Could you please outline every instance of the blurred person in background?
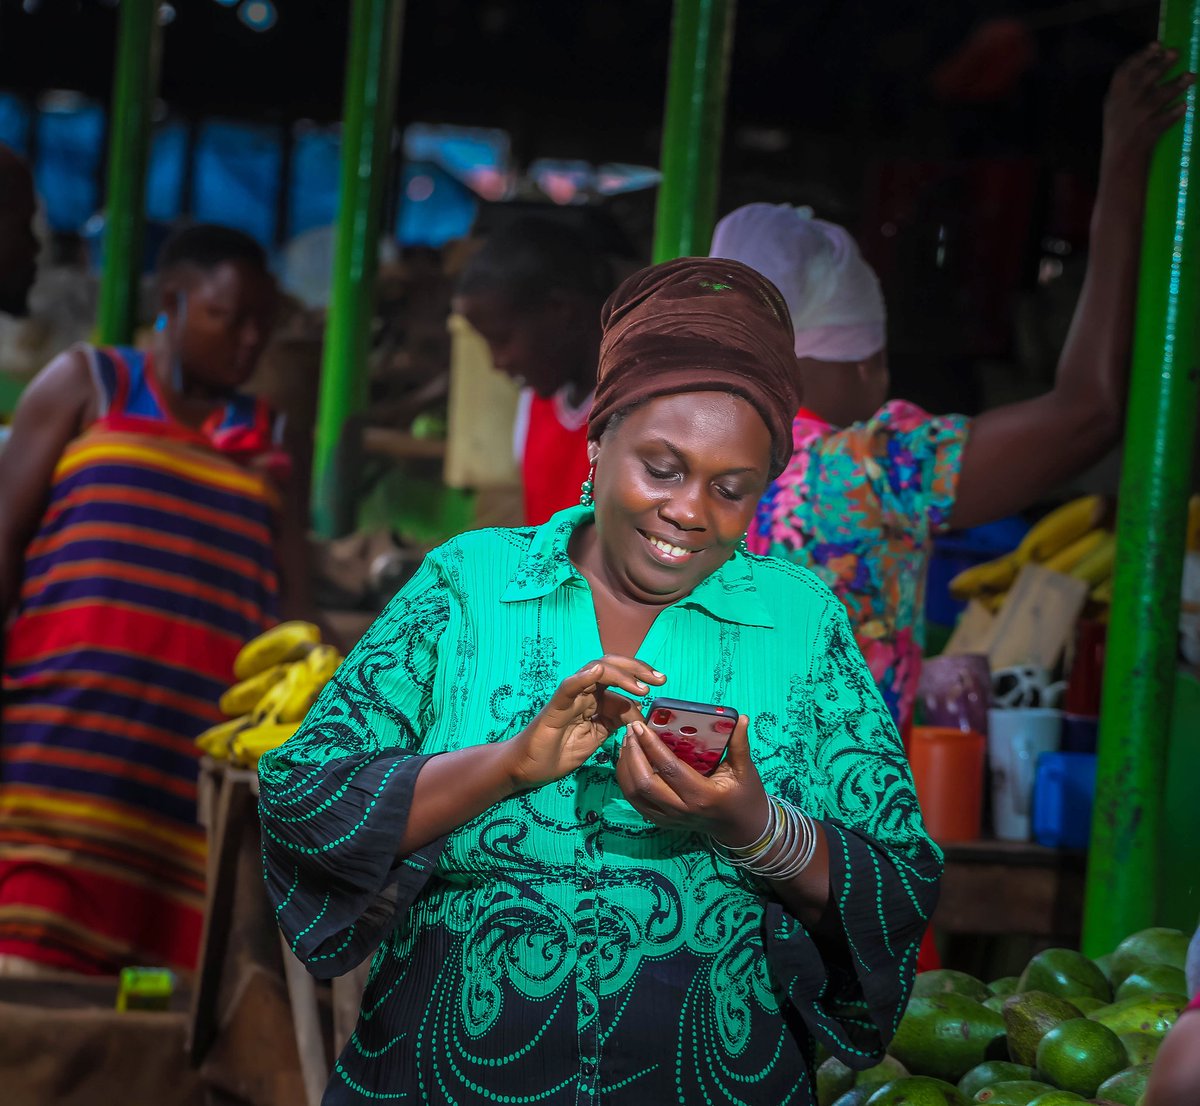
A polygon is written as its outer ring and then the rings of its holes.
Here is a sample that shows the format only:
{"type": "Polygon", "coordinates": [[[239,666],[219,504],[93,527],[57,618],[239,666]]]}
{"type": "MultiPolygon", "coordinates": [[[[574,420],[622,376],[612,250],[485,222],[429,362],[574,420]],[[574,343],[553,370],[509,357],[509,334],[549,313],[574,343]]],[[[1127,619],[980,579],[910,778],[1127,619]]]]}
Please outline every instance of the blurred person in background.
{"type": "Polygon", "coordinates": [[[495,368],[522,385],[513,443],[522,474],[525,524],[540,525],[558,511],[576,503],[588,472],[587,425],[592,406],[601,333],[600,310],[616,281],[605,254],[583,234],[558,222],[529,216],[491,233],[467,264],[459,280],[453,306],[487,342],[495,368]]]}
{"type": "Polygon", "coordinates": [[[160,311],[151,351],[75,346],[57,357],[27,386],[15,413],[10,441],[0,457],[0,623],[5,624],[4,700],[0,733],[0,971],[26,973],[46,969],[111,975],[127,964],[193,968],[201,929],[205,887],[205,839],[197,820],[198,733],[222,719],[217,700],[232,681],[233,660],[243,644],[277,621],[280,610],[308,614],[303,531],[279,446],[279,424],[266,403],[240,394],[270,335],[279,298],[261,246],[239,232],[217,225],[186,227],[165,244],[158,269],[160,311]]]}
{"type": "Polygon", "coordinates": [[[884,303],[877,277],[846,230],[789,205],[749,204],[719,221],[710,253],[748,263],[778,286],[792,314],[801,405],[793,425],[794,452],[789,465],[763,498],[748,537],[752,551],[786,557],[812,568],[847,605],[859,645],[902,733],[910,727],[924,643],[924,588],[932,539],[944,531],[977,526],[1031,506],[1062,482],[1090,466],[1118,442],[1123,424],[1148,165],[1159,137],[1184,115],[1180,97],[1194,81],[1192,73],[1166,78],[1179,55],[1155,42],[1117,69],[1104,108],[1103,147],[1086,277],[1051,392],[986,412],[973,419],[960,415],[933,416],[910,402],[887,399],[889,384],[884,303]]]}

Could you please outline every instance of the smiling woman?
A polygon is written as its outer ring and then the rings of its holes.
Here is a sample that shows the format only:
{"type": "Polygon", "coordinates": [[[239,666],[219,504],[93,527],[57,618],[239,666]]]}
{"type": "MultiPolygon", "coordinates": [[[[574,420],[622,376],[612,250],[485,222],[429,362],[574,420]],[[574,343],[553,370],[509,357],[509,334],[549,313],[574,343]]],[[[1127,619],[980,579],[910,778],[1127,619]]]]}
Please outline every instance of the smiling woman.
{"type": "Polygon", "coordinates": [[[375,954],[360,1023],[338,1062],[325,1101],[566,1102],[630,1106],[663,1101],[812,1105],[815,1043],[860,1069],[883,1053],[911,987],[917,945],[935,901],[941,858],[925,833],[900,741],[833,594],[804,568],[746,554],[740,542],[762,491],[788,458],[796,396],[790,383],[791,326],[776,290],[738,262],[684,259],[634,274],[608,300],[591,437],[592,496],[537,529],[469,533],[434,551],[342,666],[296,736],[259,765],[266,883],[288,942],[316,975],[337,975],[375,954]],[[661,687],[674,699],[740,708],[723,761],[691,767],[647,724],[644,712],[661,687]]]}

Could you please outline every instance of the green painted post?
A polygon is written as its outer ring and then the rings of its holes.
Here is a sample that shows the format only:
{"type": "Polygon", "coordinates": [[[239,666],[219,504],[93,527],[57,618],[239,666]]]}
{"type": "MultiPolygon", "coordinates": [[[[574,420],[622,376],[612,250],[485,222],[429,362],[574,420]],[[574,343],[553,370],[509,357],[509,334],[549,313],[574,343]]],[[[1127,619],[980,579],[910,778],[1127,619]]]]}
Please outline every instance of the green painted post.
{"type": "Polygon", "coordinates": [[[157,90],[161,39],[158,17],[158,0],[123,0],[119,7],[114,82],[109,114],[108,170],[105,215],[102,278],[100,285],[96,333],[97,341],[103,344],[129,343],[136,325],[145,225],[145,182],[152,110],[157,90]]]}
{"type": "Polygon", "coordinates": [[[675,0],[661,156],[662,181],[659,187],[653,256],[655,263],[682,256],[706,255],[710,246],[715,214],[726,90],[733,33],[734,0],[675,0]]]}
{"type": "MultiPolygon", "coordinates": [[[[1198,313],[1200,309],[1200,180],[1195,177],[1197,91],[1187,93],[1187,115],[1161,142],[1152,162],[1146,209],[1130,394],[1119,503],[1117,561],[1104,679],[1097,787],[1085,896],[1084,951],[1090,955],[1107,954],[1125,935],[1155,923],[1157,917],[1167,742],[1172,712],[1185,521],[1198,399],[1198,313]]],[[[1163,0],[1159,41],[1180,51],[1182,67],[1200,71],[1200,0],[1163,0]]]]}
{"type": "Polygon", "coordinates": [[[346,509],[355,495],[339,468],[346,421],[366,404],[366,366],[374,304],[378,246],[390,158],[397,72],[404,10],[403,0],[353,0],[343,111],[340,188],[330,303],[327,315],[314,452],[314,528],[322,537],[334,537],[349,521],[346,509]]]}

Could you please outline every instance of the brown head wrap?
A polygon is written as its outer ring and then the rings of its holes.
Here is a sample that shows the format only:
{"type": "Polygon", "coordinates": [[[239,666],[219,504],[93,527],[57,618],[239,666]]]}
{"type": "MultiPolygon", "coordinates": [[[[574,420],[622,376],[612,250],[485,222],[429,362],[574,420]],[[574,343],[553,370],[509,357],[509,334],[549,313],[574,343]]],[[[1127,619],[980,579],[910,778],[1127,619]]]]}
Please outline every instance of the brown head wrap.
{"type": "Polygon", "coordinates": [[[792,328],[786,304],[774,285],[749,267],[731,259],[681,258],[641,270],[625,280],[612,294],[602,310],[603,335],[599,358],[598,383],[589,426],[589,438],[599,438],[611,418],[620,411],[654,397],[692,391],[722,391],[740,395],[755,407],[768,427],[772,442],[772,478],[782,470],[792,452],[792,421],[799,405],[792,328]]]}

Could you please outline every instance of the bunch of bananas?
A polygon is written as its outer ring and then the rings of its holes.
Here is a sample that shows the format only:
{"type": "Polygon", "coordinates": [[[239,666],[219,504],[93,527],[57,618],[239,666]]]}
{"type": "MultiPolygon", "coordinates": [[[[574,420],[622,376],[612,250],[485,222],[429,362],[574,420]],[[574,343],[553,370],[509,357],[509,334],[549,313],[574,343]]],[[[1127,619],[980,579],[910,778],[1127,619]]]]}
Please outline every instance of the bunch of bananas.
{"type": "Polygon", "coordinates": [[[262,754],[289,740],[343,659],[334,647],[321,643],[319,629],[311,623],[294,621],[280,624],[246,644],[235,659],[233,672],[239,682],[227,690],[218,704],[229,720],[212,727],[196,737],[197,746],[208,756],[244,767],[254,767],[262,754]]]}
{"type": "Polygon", "coordinates": [[[1115,534],[1098,526],[1105,514],[1105,502],[1101,496],[1084,496],[1051,512],[1033,526],[1015,550],[1001,557],[963,571],[951,580],[948,590],[958,600],[976,599],[995,612],[1002,606],[1021,568],[1027,564],[1038,564],[1048,569],[1078,578],[1089,584],[1093,601],[1106,604],[1111,597],[1111,579],[1115,558],[1115,534]]]}

